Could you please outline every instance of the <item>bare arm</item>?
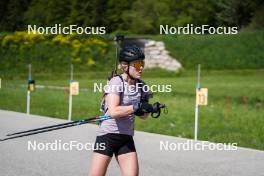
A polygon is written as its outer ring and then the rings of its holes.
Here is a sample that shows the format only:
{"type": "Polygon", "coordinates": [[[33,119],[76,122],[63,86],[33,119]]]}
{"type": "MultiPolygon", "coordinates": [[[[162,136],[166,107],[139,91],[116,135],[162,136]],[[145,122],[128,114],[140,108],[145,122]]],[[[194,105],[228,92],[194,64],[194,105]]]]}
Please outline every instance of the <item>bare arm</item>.
{"type": "Polygon", "coordinates": [[[120,104],[120,97],[118,95],[111,93],[106,95],[106,100],[108,107],[108,114],[113,118],[118,118],[125,117],[133,113],[134,113],[133,106],[133,105],[126,106],[122,106],[118,105],[120,104]]]}

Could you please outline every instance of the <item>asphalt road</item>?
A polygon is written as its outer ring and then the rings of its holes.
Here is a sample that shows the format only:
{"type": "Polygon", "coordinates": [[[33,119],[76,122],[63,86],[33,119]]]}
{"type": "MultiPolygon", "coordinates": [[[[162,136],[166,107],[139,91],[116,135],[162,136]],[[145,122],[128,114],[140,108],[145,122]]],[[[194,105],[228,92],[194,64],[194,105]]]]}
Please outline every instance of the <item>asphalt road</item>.
{"type": "MultiPolygon", "coordinates": [[[[188,141],[187,139],[141,132],[135,132],[135,139],[136,146],[139,157],[140,171],[140,175],[147,176],[158,176],[162,175],[171,176],[215,176],[264,176],[264,152],[252,149],[238,148],[232,151],[229,147],[225,150],[214,150],[212,151],[207,148],[203,150],[187,150],[183,146],[179,148],[179,144],[198,144],[193,141],[188,141]],[[164,149],[166,144],[170,146],[169,150],[164,149]]],[[[36,135],[0,142],[0,176],[52,176],[72,176],[74,175],[83,176],[87,175],[89,167],[90,159],[92,153],[90,144],[95,140],[97,125],[86,124],[81,126],[63,129],[36,135]],[[60,144],[70,143],[70,140],[73,145],[72,150],[66,151],[55,147],[55,143],[60,144]],[[79,150],[74,144],[78,144],[80,149],[85,146],[88,149],[79,150]],[[34,144],[37,144],[39,150],[33,150],[34,144]],[[51,143],[48,148],[43,148],[47,143],[51,143]]],[[[66,121],[52,118],[0,110],[0,138],[4,138],[7,133],[61,123],[66,121]]],[[[122,175],[114,158],[112,160],[107,172],[107,175],[115,176],[122,175]]]]}

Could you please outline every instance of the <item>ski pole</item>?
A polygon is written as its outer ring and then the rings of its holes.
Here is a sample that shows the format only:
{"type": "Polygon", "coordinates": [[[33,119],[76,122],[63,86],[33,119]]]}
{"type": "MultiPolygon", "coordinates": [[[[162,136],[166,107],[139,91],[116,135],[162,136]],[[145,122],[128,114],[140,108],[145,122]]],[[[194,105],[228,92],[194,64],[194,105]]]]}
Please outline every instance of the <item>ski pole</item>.
{"type": "Polygon", "coordinates": [[[64,123],[60,124],[43,127],[29,130],[19,132],[8,134],[6,135],[8,136],[12,136],[6,138],[0,139],[0,141],[3,141],[16,138],[32,135],[46,132],[60,129],[65,128],[76,126],[88,123],[97,122],[101,122],[103,121],[111,118],[112,117],[108,115],[104,115],[104,116],[95,117],[91,118],[83,119],[71,122],[64,123]]]}

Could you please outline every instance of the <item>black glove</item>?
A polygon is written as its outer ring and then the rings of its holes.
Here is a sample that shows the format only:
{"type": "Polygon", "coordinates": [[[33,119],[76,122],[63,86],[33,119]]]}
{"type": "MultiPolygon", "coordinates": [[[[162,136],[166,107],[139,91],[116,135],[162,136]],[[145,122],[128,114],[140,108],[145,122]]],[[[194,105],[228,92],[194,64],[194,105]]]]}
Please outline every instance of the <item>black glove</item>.
{"type": "Polygon", "coordinates": [[[144,115],[144,113],[148,113],[153,112],[153,106],[147,102],[139,102],[141,103],[137,103],[133,104],[133,108],[134,112],[135,115],[140,116],[144,115]]]}
{"type": "Polygon", "coordinates": [[[158,102],[154,103],[152,106],[153,108],[152,113],[158,113],[160,110],[161,106],[162,105],[158,102]]]}

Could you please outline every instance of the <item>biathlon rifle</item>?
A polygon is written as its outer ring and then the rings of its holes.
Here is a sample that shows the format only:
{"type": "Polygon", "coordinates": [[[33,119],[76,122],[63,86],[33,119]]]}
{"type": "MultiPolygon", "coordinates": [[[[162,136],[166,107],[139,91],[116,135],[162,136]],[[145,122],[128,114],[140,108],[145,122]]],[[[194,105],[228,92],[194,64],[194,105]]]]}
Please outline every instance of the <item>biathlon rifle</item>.
{"type": "Polygon", "coordinates": [[[122,35],[116,35],[114,39],[116,46],[116,56],[114,68],[111,73],[110,77],[108,77],[108,81],[109,80],[117,75],[118,59],[119,52],[123,41],[124,41],[124,36],[122,35]]]}

